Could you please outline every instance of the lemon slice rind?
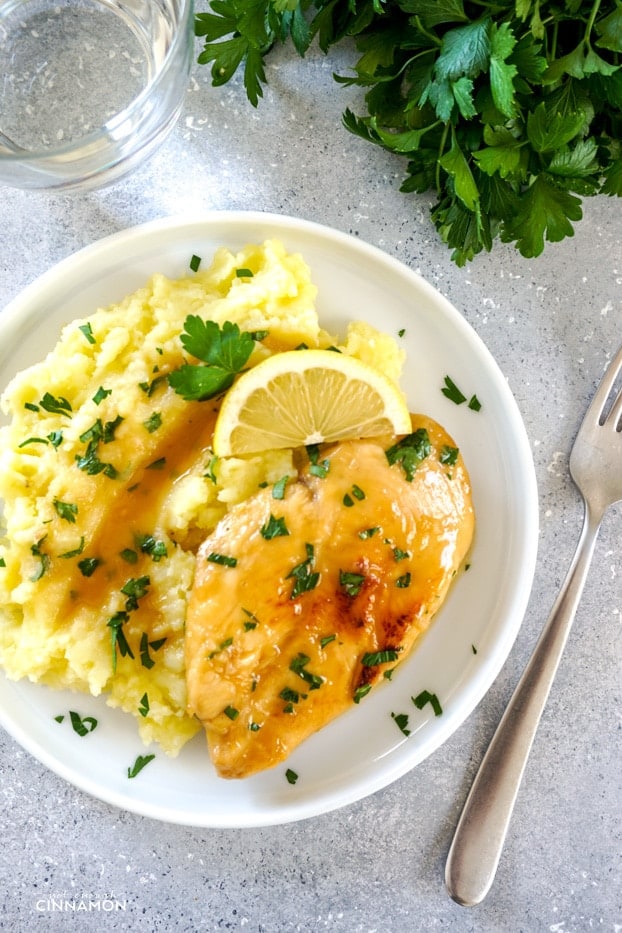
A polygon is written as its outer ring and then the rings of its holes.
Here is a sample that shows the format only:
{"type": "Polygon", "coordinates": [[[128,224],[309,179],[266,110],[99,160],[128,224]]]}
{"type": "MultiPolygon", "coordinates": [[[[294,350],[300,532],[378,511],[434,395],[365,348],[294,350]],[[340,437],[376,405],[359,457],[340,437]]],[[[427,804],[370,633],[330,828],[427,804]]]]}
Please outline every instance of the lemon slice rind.
{"type": "Polygon", "coordinates": [[[318,443],[391,434],[408,434],[412,428],[406,401],[399,387],[378,370],[352,356],[334,351],[311,349],[278,353],[264,360],[240,376],[223,400],[214,430],[213,451],[219,457],[246,455],[266,450],[298,447],[318,443]]]}

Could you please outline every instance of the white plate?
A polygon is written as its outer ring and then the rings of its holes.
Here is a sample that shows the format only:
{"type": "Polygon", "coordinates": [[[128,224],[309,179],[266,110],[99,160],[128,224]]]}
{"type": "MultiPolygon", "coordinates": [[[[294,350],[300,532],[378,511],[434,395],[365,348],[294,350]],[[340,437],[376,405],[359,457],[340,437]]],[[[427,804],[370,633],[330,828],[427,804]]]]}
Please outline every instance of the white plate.
{"type": "Polygon", "coordinates": [[[305,818],[341,807],[390,784],[437,749],[478,705],[504,663],[519,629],[530,591],[537,548],[537,492],[530,449],[515,402],[497,365],[463,317],[434,289],[402,264],[364,242],[315,224],[262,213],[216,213],[192,219],[167,218],[113,235],[82,250],[49,270],[0,313],[0,388],[20,369],[39,360],[54,346],[62,325],[117,300],[142,285],[156,270],[170,276],[186,275],[190,256],[198,253],[205,265],[214,249],[224,244],[234,250],[265,238],[279,237],[289,250],[301,252],[319,289],[318,302],[321,324],[332,332],[343,332],[349,319],[366,319],[392,335],[404,329],[403,344],[408,354],[404,383],[412,410],[426,413],[445,425],[460,447],[472,477],[478,527],[469,570],[459,577],[446,603],[419,647],[392,680],[298,748],[285,765],[244,781],[225,781],[214,776],[202,735],[195,737],[175,760],[154,749],[145,750],[138,739],[133,718],[108,708],[103,700],[0,678],[0,724],[29,752],[65,779],[98,798],[128,810],[170,822],[210,827],[265,826],[305,818]],[[99,720],[95,733],[80,739],[67,723],[54,722],[55,715],[73,709],[99,720]],[[483,405],[479,412],[455,405],[440,392],[448,374],[468,397],[475,393],[483,405]],[[443,715],[435,718],[429,706],[417,712],[410,698],[424,689],[436,693],[443,707],[443,715]],[[138,755],[155,750],[156,758],[132,781],[126,771],[138,755]],[[390,714],[409,713],[410,737],[403,736],[390,714]],[[287,766],[300,776],[291,786],[284,775],[287,766]]]}

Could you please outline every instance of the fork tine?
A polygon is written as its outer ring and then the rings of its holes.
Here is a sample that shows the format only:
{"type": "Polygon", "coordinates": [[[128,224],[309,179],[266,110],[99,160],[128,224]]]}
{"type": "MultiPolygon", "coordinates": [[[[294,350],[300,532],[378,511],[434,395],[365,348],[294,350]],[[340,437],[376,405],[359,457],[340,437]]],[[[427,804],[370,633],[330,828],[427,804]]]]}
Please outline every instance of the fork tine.
{"type": "Polygon", "coordinates": [[[620,390],[607,416],[606,421],[616,430],[621,430],[622,408],[622,390],[620,390]]]}
{"type": "MultiPolygon", "coordinates": [[[[584,420],[586,422],[591,419],[593,421],[602,422],[603,411],[610,394],[622,369],[622,347],[621,345],[615,356],[607,368],[588,408],[584,420]]],[[[614,407],[619,407],[620,399],[618,398],[614,407]]],[[[618,412],[618,420],[620,416],[620,412],[618,412]]]]}

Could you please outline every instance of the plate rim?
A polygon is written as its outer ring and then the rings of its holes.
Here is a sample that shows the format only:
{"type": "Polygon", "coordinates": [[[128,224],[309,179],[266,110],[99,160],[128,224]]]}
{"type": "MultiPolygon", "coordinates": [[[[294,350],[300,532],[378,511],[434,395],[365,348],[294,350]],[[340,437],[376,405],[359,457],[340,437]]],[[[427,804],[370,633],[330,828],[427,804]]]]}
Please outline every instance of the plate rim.
{"type": "MultiPolygon", "coordinates": [[[[535,468],[526,430],[518,405],[498,365],[482,339],[456,307],[418,272],[382,249],[356,236],[314,221],[266,211],[229,210],[186,213],[161,217],[119,230],[95,240],[58,261],[28,284],[0,311],[0,341],[19,324],[25,313],[27,321],[42,315],[36,300],[42,289],[61,282],[64,276],[101,253],[113,253],[129,241],[176,232],[227,225],[240,229],[259,224],[275,227],[284,234],[289,231],[306,233],[327,241],[334,241],[385,266],[398,275],[417,283],[417,287],[439,305],[459,335],[466,336],[484,358],[500,392],[504,411],[511,415],[515,443],[521,452],[523,465],[528,467],[523,479],[527,497],[526,507],[522,516],[523,562],[518,571],[512,599],[512,625],[506,628],[494,654],[482,663],[476,689],[472,684],[461,714],[448,719],[422,747],[420,754],[411,761],[398,758],[392,766],[366,783],[358,782],[353,790],[346,787],[321,796],[319,807],[315,797],[301,801],[282,801],[277,809],[247,813],[241,822],[213,814],[204,820],[177,807],[157,806],[106,788],[84,776],[77,779],[75,773],[11,719],[10,713],[0,706],[0,725],[28,752],[50,770],[75,787],[106,803],[159,821],[205,828],[236,828],[270,826],[306,819],[333,811],[362,799],[393,783],[427,758],[456,732],[486,695],[506,662],[522,624],[534,579],[538,545],[539,515],[535,468]]],[[[0,671],[4,683],[17,687],[25,681],[12,682],[0,671]]]]}

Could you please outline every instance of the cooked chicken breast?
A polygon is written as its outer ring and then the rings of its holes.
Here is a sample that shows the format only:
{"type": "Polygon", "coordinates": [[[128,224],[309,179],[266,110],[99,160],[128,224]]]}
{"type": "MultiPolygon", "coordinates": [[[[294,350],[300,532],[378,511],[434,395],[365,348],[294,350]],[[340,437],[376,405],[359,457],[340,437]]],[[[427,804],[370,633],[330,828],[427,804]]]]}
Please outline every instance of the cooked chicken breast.
{"type": "Polygon", "coordinates": [[[473,538],[474,518],[468,474],[454,442],[437,423],[421,416],[413,416],[413,433],[406,437],[341,442],[305,452],[298,475],[259,492],[230,511],[200,548],[188,611],[185,644],[189,709],[205,726],[211,759],[221,777],[242,778],[281,762],[306,738],[358,701],[410,652],[440,606],[473,538]]]}

